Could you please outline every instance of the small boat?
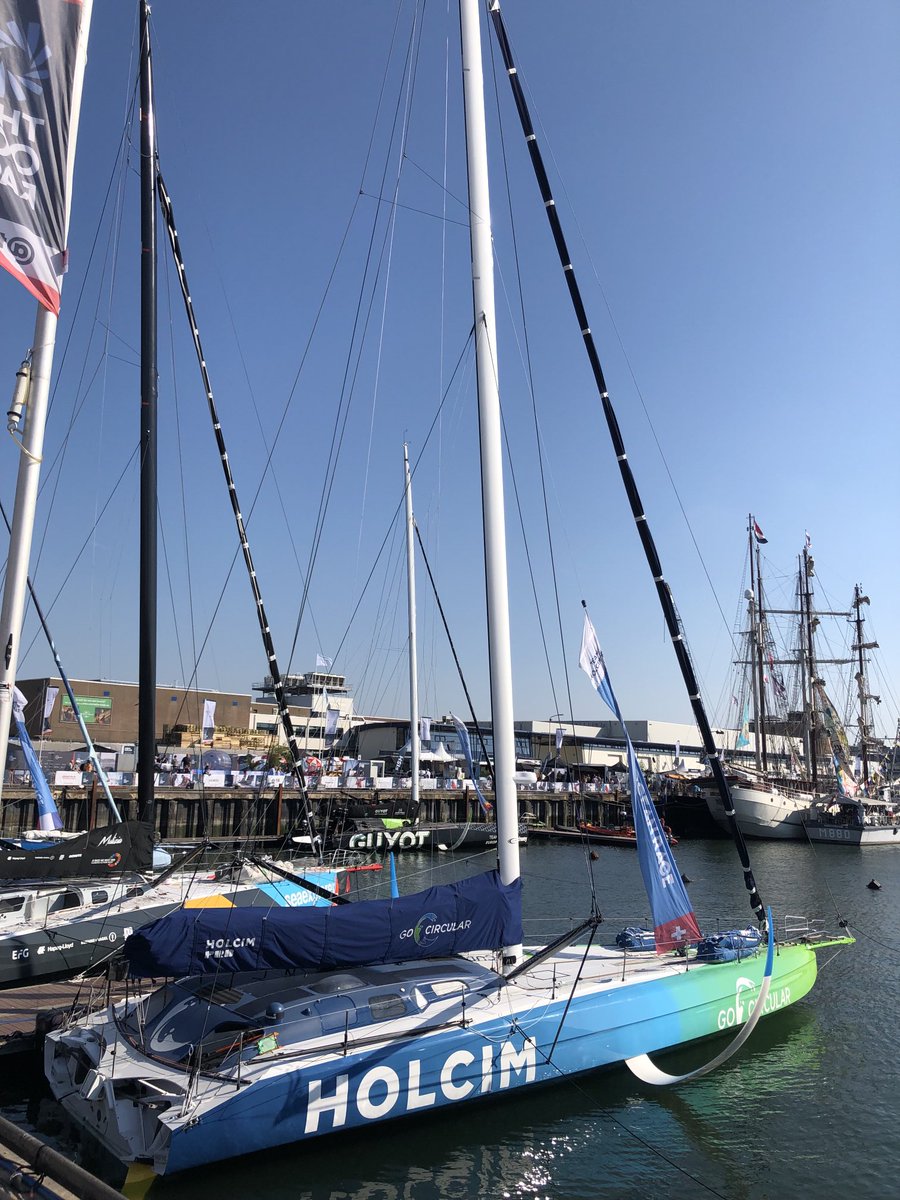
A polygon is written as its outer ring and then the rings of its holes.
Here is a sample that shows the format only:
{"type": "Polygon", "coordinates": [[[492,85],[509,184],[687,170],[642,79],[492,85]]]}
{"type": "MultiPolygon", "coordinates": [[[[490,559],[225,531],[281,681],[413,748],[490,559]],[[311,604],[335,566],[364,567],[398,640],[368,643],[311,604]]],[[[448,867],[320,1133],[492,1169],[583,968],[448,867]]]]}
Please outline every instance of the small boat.
{"type": "Polygon", "coordinates": [[[891,803],[885,800],[841,796],[818,802],[810,806],[803,820],[803,829],[810,842],[850,846],[892,845],[900,847],[900,817],[891,803]]]}
{"type": "MultiPolygon", "coordinates": [[[[580,822],[577,827],[578,832],[589,840],[609,844],[618,844],[637,845],[637,834],[633,825],[615,826],[603,826],[588,822],[580,822]]],[[[669,845],[673,846],[679,844],[677,840],[668,829],[664,829],[669,845]]]]}

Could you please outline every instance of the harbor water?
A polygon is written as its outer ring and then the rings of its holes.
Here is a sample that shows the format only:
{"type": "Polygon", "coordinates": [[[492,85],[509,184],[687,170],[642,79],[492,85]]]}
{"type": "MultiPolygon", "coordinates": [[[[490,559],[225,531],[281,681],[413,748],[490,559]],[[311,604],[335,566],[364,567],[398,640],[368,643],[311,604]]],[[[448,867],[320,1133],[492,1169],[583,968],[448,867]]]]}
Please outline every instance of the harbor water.
{"type": "MultiPolygon", "coordinates": [[[[786,914],[816,916],[835,933],[841,916],[858,939],[855,946],[820,952],[818,983],[809,998],[762,1021],[742,1051],[710,1075],[670,1089],[650,1089],[621,1067],[485,1103],[469,1105],[301,1147],[289,1147],[155,1183],[150,1196],[189,1200],[446,1200],[479,1197],[579,1200],[664,1196],[669,1200],[716,1196],[739,1200],[785,1197],[882,1197],[895,1194],[895,1164],[900,1156],[900,1090],[897,1086],[896,1034],[900,1024],[900,847],[855,849],[772,842],[750,845],[758,883],[779,924],[786,914]],[[866,887],[876,877],[881,890],[866,887]]],[[[593,862],[576,844],[532,844],[522,852],[528,939],[549,937],[588,912],[587,868],[591,867],[607,938],[647,912],[634,850],[597,846],[593,862]]],[[[675,851],[703,931],[748,923],[749,909],[734,848],[727,842],[683,841],[675,851]]],[[[464,861],[408,855],[398,862],[401,890],[408,891],[489,866],[490,857],[464,861]]],[[[659,1057],[664,1069],[678,1074],[704,1062],[724,1043],[713,1042],[659,1057]]]]}

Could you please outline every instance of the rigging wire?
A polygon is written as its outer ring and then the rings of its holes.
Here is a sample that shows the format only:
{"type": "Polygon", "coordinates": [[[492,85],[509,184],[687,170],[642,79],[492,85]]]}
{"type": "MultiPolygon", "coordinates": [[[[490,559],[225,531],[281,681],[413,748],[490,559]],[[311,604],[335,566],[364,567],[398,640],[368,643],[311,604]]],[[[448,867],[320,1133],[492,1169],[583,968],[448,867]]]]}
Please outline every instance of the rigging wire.
{"type": "Polygon", "coordinates": [[[313,851],[322,862],[322,843],[316,827],[315,817],[307,789],[305,771],[294,731],[268,620],[253,561],[220,423],[195,316],[170,199],[157,162],[156,169],[156,187],[175,264],[207,400],[207,405],[225,478],[244,562],[247,569],[275,696],[278,704],[280,717],[290,751],[294,771],[300,791],[302,811],[313,851]]]}
{"type": "Polygon", "coordinates": [[[494,765],[487,751],[481,726],[475,714],[474,706],[471,697],[451,633],[428,559],[418,526],[414,524],[416,535],[433,591],[436,603],[447,637],[448,641],[472,718],[481,749],[488,766],[492,781],[495,785],[494,765]]]}
{"type": "MultiPolygon", "coordinates": [[[[308,599],[313,570],[324,535],[325,522],[336,477],[340,454],[349,419],[351,403],[361,362],[365,336],[375,298],[375,291],[385,251],[385,243],[383,239],[379,258],[372,274],[375,241],[378,228],[378,211],[376,207],[369,233],[367,251],[358,297],[351,328],[350,343],[344,365],[342,380],[325,470],[325,477],[315,520],[306,573],[290,654],[293,657],[308,599]],[[370,273],[372,280],[368,305],[365,305],[365,292],[370,273]],[[354,363],[353,346],[359,339],[354,363]]],[[[397,15],[379,97],[360,183],[362,185],[374,145],[375,133],[386,89],[388,70],[393,53],[399,23],[400,7],[398,3],[397,15]]],[[[400,101],[399,95],[394,109],[393,130],[396,130],[400,101]]],[[[407,48],[406,63],[412,54],[413,40],[412,33],[407,48]]],[[[381,180],[387,173],[386,160],[381,180]]],[[[299,371],[294,386],[299,379],[299,371]]]]}
{"type": "Polygon", "coordinates": [[[399,687],[400,646],[389,671],[388,656],[375,654],[377,640],[383,630],[388,645],[397,645],[394,639],[405,565],[405,552],[399,524],[395,521],[390,528],[392,546],[390,552],[385,555],[385,571],[373,621],[369,647],[360,681],[360,689],[371,688],[374,693],[370,707],[375,711],[384,711],[384,699],[389,686],[399,687]],[[372,664],[378,662],[377,675],[374,681],[370,682],[372,664]],[[389,608],[393,615],[393,630],[387,630],[389,608]]]}
{"type": "MultiPolygon", "coordinates": [[[[188,526],[188,510],[185,483],[185,475],[178,379],[175,362],[174,317],[172,302],[172,283],[170,262],[168,256],[163,256],[166,286],[165,290],[169,331],[169,362],[173,394],[178,473],[181,499],[181,529],[186,568],[188,617],[188,628],[190,633],[194,666],[194,679],[199,669],[196,641],[191,544],[188,526]]],[[[181,678],[186,678],[181,641],[181,636],[166,537],[166,523],[162,518],[161,505],[157,499],[157,517],[159,533],[162,544],[165,570],[173,616],[173,626],[181,678]]],[[[193,723],[199,727],[202,723],[199,705],[199,695],[194,695],[196,707],[193,723]]]]}
{"type": "MultiPolygon", "coordinates": [[[[730,1200],[727,1196],[684,1167],[610,1112],[601,1110],[600,1115],[636,1141],[646,1150],[708,1193],[722,1200],[730,1200]]],[[[559,1082],[564,1082],[584,1099],[593,1111],[597,1110],[597,1099],[577,1079],[566,1073],[553,1061],[534,1039],[525,1034],[526,1040],[531,1043],[546,1065],[556,1071],[559,1082]]]]}
{"type": "MultiPolygon", "coordinates": [[[[522,328],[528,393],[530,398],[547,546],[555,604],[561,656],[570,717],[573,713],[572,698],[558,581],[548,499],[544,456],[538,413],[528,325],[524,299],[524,289],[519,252],[519,244],[511,193],[509,169],[503,123],[498,121],[503,177],[506,189],[506,203],[511,225],[516,284],[522,328]]],[[[554,713],[561,710],[555,684],[538,596],[514,465],[514,460],[504,412],[501,406],[501,418],[519,520],[524,544],[553,702],[554,713]]],[[[500,105],[495,42],[491,41],[491,62],[495,106],[499,113],[500,105]]]]}
{"type": "Polygon", "coordinates": [[[759,923],[764,926],[766,919],[765,909],[753,874],[745,841],[736,819],[734,807],[719,751],[712,734],[683,630],[670,587],[665,577],[626,451],[594,341],[539,148],[536,143],[520,80],[514,64],[501,13],[495,3],[490,11],[523,131],[559,258],[599,396],[601,406],[619,467],[621,478],[684,682],[741,864],[750,904],[759,923]]]}
{"type": "MultiPolygon", "coordinates": [[[[444,384],[447,308],[447,238],[449,226],[448,201],[450,84],[450,69],[451,55],[449,30],[450,24],[451,0],[446,0],[444,15],[445,26],[442,130],[441,249],[439,339],[437,355],[438,371],[438,394],[443,394],[444,384]]],[[[430,653],[425,678],[425,690],[424,699],[426,703],[430,692],[429,684],[433,687],[435,698],[437,693],[438,626],[433,608],[429,605],[423,625],[423,646],[426,638],[430,653]]],[[[444,474],[444,434],[443,419],[439,418],[436,452],[435,483],[437,499],[433,514],[434,541],[436,553],[440,556],[441,514],[441,502],[444,474]]]]}
{"type": "Polygon", "coordinates": [[[578,218],[577,211],[568,194],[564,180],[564,176],[554,155],[552,143],[540,117],[540,109],[534,106],[534,100],[526,81],[519,75],[523,91],[529,93],[531,109],[537,113],[537,123],[541,131],[542,140],[547,144],[550,159],[561,182],[562,193],[566,200],[580,242],[612,327],[666,474],[668,478],[715,603],[728,637],[733,642],[732,635],[714,584],[673,476],[661,441],[656,431],[611,306],[578,218]]]}
{"type": "MultiPolygon", "coordinates": [[[[334,656],[337,660],[349,635],[350,629],[373,577],[379,561],[392,535],[396,522],[405,502],[405,494],[401,489],[396,506],[389,520],[386,531],[375,555],[372,566],[360,589],[359,596],[347,622],[344,632],[340,639],[334,656]]],[[[414,478],[425,451],[438,424],[441,413],[460,370],[465,361],[474,336],[474,328],[471,328],[455,365],[453,371],[423,440],[422,447],[417,457],[410,467],[411,478],[414,478]]]]}
{"type": "MultiPolygon", "coordinates": [[[[81,556],[93,535],[95,526],[92,526],[78,549],[68,570],[46,610],[46,615],[50,615],[76,569],[81,556]]],[[[113,500],[119,487],[130,470],[132,464],[138,453],[139,448],[136,444],[134,449],[123,467],[97,517],[98,522],[102,519],[113,500]]],[[[23,658],[29,653],[38,637],[36,630],[27,646],[23,658]]],[[[5,512],[2,519],[6,520],[5,512]]]]}
{"type": "MultiPolygon", "coordinates": [[[[126,115],[114,159],[86,263],[78,295],[72,309],[73,317],[61,352],[55,380],[48,403],[48,419],[53,409],[81,311],[85,301],[87,288],[114,186],[118,180],[117,216],[113,223],[114,232],[107,238],[106,261],[110,259],[110,243],[118,240],[121,227],[123,207],[121,197],[124,176],[127,169],[127,158],[125,151],[129,143],[129,123],[126,115]]],[[[49,489],[50,495],[45,522],[34,554],[33,579],[37,577],[62,477],[62,469],[74,428],[105,360],[102,355],[89,380],[85,384],[89,346],[82,362],[80,379],[73,392],[73,401],[67,428],[60,445],[46,466],[39,491],[40,497],[49,489]]],[[[100,297],[98,293],[92,323],[108,330],[108,326],[98,320],[100,297]]],[[[114,285],[110,282],[110,297],[114,285]]],[[[98,517],[95,510],[95,530],[98,517]]]]}
{"type": "MultiPolygon", "coordinates": [[[[383,288],[380,325],[378,337],[369,423],[369,431],[362,485],[362,510],[365,514],[369,482],[384,344],[384,338],[392,273],[393,258],[396,230],[397,209],[392,203],[389,207],[385,236],[383,288]]],[[[424,23],[418,20],[419,8],[416,4],[410,40],[414,48],[406,77],[405,100],[398,138],[396,174],[393,189],[394,201],[399,194],[409,130],[411,102],[415,88],[424,23]]],[[[364,523],[361,519],[358,534],[356,561],[357,573],[361,554],[364,523]]],[[[387,174],[388,160],[386,155],[384,173],[387,174]]]]}

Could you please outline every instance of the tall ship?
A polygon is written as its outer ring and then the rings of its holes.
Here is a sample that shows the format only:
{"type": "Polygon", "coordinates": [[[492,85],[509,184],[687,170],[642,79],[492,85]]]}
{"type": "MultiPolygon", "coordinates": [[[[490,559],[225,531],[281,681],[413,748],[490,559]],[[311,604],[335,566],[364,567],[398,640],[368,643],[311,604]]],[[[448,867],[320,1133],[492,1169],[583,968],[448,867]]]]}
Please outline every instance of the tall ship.
{"type": "MultiPolygon", "coordinates": [[[[767,540],[752,513],[748,518],[749,587],[745,591],[747,618],[737,663],[739,683],[733,699],[739,710],[739,730],[727,764],[736,819],[747,837],[781,840],[806,840],[805,824],[812,806],[829,801],[838,787],[835,763],[850,777],[849,746],[844,725],[828,693],[822,672],[825,667],[847,667],[855,663],[852,656],[826,657],[818,652],[816,632],[824,617],[852,621],[852,611],[817,608],[814,603],[815,564],[808,539],[799,558],[794,606],[782,609],[768,603],[764,581],[761,548],[767,540]],[[776,619],[787,618],[789,633],[779,639],[776,619]]],[[[700,783],[710,813],[721,827],[727,825],[711,778],[700,783]]]]}

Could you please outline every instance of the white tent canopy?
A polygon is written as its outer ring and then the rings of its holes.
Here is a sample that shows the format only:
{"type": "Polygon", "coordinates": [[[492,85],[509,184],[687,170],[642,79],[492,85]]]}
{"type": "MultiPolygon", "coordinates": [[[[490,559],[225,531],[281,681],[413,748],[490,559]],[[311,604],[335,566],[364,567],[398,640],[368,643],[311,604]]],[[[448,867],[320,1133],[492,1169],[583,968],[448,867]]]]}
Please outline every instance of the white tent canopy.
{"type": "Polygon", "coordinates": [[[435,750],[428,750],[423,748],[420,752],[420,760],[441,763],[448,763],[455,762],[459,756],[451,753],[443,742],[439,742],[435,750]]]}

